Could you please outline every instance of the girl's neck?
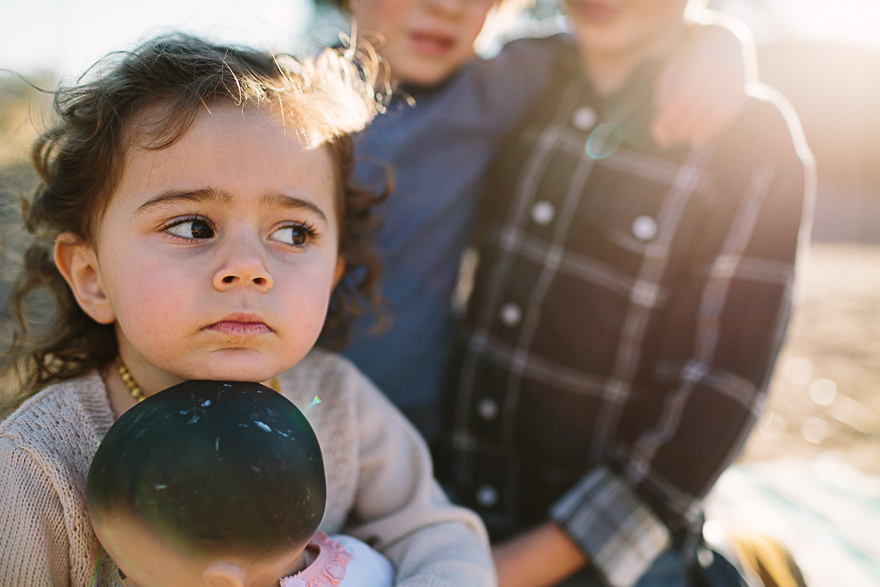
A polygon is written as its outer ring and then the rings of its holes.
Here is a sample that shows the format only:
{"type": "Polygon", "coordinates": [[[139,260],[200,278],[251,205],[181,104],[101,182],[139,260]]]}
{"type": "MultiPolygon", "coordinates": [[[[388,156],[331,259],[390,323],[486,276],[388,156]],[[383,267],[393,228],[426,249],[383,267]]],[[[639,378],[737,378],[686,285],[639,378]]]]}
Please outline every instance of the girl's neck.
{"type": "MultiPolygon", "coordinates": [[[[148,397],[171,386],[182,382],[182,380],[155,368],[151,368],[142,361],[117,327],[117,339],[119,343],[119,356],[122,360],[123,365],[133,379],[133,383],[141,390],[143,397],[148,397]]],[[[111,408],[116,418],[135,405],[138,401],[133,395],[131,390],[124,380],[115,361],[102,368],[101,374],[107,389],[107,393],[111,408]]]]}
{"type": "MultiPolygon", "coordinates": [[[[101,369],[100,374],[105,385],[108,399],[111,409],[116,419],[128,410],[136,405],[137,401],[128,386],[123,379],[115,362],[106,365],[101,369]]],[[[182,381],[167,375],[159,378],[151,377],[135,367],[135,372],[129,371],[142,391],[145,398],[182,381]]],[[[280,392],[279,379],[275,377],[271,380],[260,382],[265,386],[270,387],[280,392]]],[[[125,362],[123,356],[123,361],[126,366],[131,363],[125,362]]]]}
{"type": "MultiPolygon", "coordinates": [[[[115,362],[107,364],[102,370],[100,374],[105,385],[109,403],[114,416],[117,419],[129,409],[135,406],[137,401],[133,396],[119,373],[115,362]]],[[[144,394],[148,396],[152,394],[144,390],[144,394]]]]}
{"type": "Polygon", "coordinates": [[[607,96],[616,92],[623,88],[637,66],[648,58],[665,58],[677,47],[686,33],[687,26],[683,21],[680,26],[673,27],[654,38],[645,40],[635,45],[618,50],[590,47],[589,41],[579,43],[579,50],[581,61],[595,89],[600,95],[607,96]]]}

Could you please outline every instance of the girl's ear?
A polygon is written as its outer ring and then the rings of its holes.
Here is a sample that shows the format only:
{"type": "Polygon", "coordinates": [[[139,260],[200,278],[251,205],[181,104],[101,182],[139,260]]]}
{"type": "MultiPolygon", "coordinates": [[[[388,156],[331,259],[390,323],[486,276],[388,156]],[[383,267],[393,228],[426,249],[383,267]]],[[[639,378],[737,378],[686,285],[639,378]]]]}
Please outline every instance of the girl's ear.
{"type": "Polygon", "coordinates": [[[333,281],[333,289],[334,289],[344,274],[346,266],[346,262],[344,258],[340,255],[338,258],[333,281]]]}
{"type": "Polygon", "coordinates": [[[97,322],[101,324],[112,324],[115,320],[115,314],[105,293],[95,253],[93,247],[84,243],[80,237],[67,231],[56,238],[54,249],[54,260],[57,268],[68,284],[82,310],[97,322]]]}

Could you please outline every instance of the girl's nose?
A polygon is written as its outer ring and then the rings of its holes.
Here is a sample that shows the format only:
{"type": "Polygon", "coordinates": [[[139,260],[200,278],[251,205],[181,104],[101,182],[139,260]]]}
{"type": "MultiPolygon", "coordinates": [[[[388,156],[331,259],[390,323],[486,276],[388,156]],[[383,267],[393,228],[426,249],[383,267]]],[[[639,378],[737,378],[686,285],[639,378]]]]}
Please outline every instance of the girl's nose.
{"type": "Polygon", "coordinates": [[[272,278],[266,267],[264,260],[257,252],[239,249],[232,252],[221,266],[215,273],[213,279],[213,285],[219,291],[226,291],[238,287],[254,287],[260,293],[268,292],[273,284],[272,278]]]}

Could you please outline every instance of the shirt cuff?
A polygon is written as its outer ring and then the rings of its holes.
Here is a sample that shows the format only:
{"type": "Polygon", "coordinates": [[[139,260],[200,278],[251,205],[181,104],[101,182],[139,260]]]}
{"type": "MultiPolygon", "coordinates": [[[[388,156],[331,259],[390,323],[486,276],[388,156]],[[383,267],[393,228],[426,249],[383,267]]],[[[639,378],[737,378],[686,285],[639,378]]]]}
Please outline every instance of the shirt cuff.
{"type": "Polygon", "coordinates": [[[651,509],[634,493],[632,489],[605,467],[600,467],[588,474],[552,507],[550,515],[579,546],[587,555],[590,561],[614,587],[630,587],[641,577],[660,553],[667,549],[671,542],[670,532],[651,509]]]}

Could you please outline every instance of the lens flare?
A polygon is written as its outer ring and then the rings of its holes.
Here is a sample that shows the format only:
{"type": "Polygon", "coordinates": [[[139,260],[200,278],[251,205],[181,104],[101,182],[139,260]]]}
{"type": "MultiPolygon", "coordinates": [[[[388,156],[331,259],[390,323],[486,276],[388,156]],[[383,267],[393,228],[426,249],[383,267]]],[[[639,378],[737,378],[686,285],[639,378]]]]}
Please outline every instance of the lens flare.
{"type": "Polygon", "coordinates": [[[619,125],[615,123],[604,123],[597,126],[590,134],[586,142],[586,153],[593,159],[600,160],[608,157],[614,154],[623,142],[623,133],[619,125]]]}
{"type": "Polygon", "coordinates": [[[92,587],[98,587],[101,579],[103,567],[103,561],[105,554],[102,547],[98,546],[94,558],[94,563],[89,584],[92,587]]]}
{"type": "Polygon", "coordinates": [[[303,411],[304,414],[307,415],[311,412],[313,408],[321,403],[321,400],[318,395],[314,396],[311,402],[303,411]]]}

